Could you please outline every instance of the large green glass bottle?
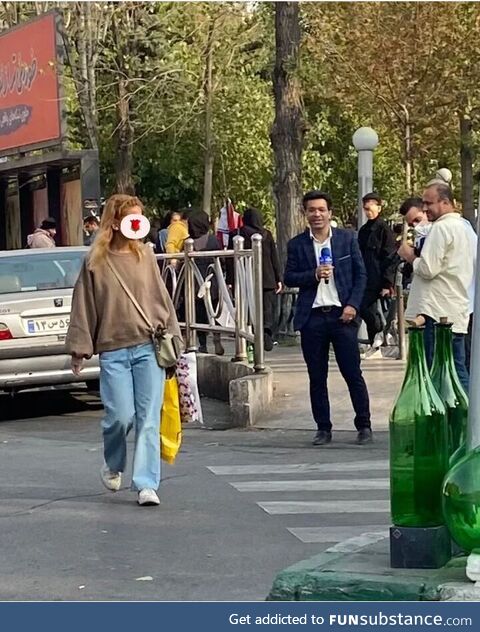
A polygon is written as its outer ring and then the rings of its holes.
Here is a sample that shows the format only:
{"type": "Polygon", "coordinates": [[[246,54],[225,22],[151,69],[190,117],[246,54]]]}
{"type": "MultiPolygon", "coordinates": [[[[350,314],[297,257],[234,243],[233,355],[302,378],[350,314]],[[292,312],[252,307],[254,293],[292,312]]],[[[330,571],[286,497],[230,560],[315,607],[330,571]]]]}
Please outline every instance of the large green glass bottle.
{"type": "MultiPolygon", "coordinates": [[[[452,341],[452,324],[445,321],[448,319],[441,319],[441,322],[435,325],[435,349],[434,358],[431,370],[431,377],[434,387],[442,399],[446,408],[448,436],[448,454],[451,460],[453,454],[461,448],[465,441],[468,415],[468,398],[459,380],[453,358],[452,341]]],[[[460,450],[454,458],[456,462],[461,454],[460,450]]],[[[450,466],[454,463],[450,460],[450,466]]]]}
{"type": "Polygon", "coordinates": [[[470,552],[474,549],[480,548],[480,446],[470,451],[452,467],[446,476],[443,485],[443,507],[446,524],[453,539],[464,551],[470,552]]]}
{"type": "Polygon", "coordinates": [[[425,358],[423,328],[409,328],[409,354],[406,372],[402,388],[390,416],[390,485],[392,521],[395,526],[416,527],[436,526],[443,524],[441,493],[442,481],[447,469],[448,457],[446,410],[432,383],[425,358]]]}

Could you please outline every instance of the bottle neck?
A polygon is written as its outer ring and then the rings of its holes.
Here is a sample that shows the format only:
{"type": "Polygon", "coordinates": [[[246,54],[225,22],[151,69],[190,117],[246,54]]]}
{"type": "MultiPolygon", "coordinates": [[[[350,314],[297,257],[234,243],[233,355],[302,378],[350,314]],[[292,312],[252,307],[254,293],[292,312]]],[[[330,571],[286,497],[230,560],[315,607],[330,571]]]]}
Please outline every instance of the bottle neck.
{"type": "Polygon", "coordinates": [[[426,376],[429,374],[428,368],[426,362],[424,346],[423,329],[417,328],[411,328],[409,331],[409,351],[406,378],[407,378],[414,374],[420,375],[421,377],[426,376]]]}
{"type": "Polygon", "coordinates": [[[434,356],[432,368],[432,374],[441,368],[450,368],[454,367],[453,351],[452,346],[452,324],[435,324],[435,343],[434,356]]]}

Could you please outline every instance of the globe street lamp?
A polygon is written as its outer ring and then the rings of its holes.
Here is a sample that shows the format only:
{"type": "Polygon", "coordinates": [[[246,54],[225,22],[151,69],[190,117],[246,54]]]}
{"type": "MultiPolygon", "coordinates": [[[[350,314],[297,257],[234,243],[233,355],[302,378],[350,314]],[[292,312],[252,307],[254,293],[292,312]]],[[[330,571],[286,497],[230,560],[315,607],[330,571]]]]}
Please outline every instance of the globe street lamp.
{"type": "Polygon", "coordinates": [[[358,221],[357,226],[359,230],[366,220],[363,210],[362,203],[362,197],[373,190],[373,150],[377,147],[379,140],[378,135],[375,130],[369,127],[361,127],[355,131],[352,138],[352,142],[358,153],[358,221]]]}

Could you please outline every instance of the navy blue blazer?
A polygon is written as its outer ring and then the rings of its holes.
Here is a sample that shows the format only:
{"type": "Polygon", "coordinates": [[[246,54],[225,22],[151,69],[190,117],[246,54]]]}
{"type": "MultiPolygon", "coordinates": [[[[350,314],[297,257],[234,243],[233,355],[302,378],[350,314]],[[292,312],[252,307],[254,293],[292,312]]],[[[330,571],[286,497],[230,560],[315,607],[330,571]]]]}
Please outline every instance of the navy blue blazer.
{"type": "MultiPolygon", "coordinates": [[[[355,232],[343,229],[332,228],[331,246],[334,269],[333,273],[340,301],[343,307],[349,305],[355,308],[358,313],[362,301],[366,285],[367,277],[365,268],[355,232]]],[[[290,240],[288,244],[287,259],[284,280],[288,287],[299,287],[299,294],[295,312],[294,324],[295,330],[301,330],[307,322],[316,296],[318,284],[315,274],[318,264],[316,260],[314,247],[309,228],[305,232],[290,240]]]]}

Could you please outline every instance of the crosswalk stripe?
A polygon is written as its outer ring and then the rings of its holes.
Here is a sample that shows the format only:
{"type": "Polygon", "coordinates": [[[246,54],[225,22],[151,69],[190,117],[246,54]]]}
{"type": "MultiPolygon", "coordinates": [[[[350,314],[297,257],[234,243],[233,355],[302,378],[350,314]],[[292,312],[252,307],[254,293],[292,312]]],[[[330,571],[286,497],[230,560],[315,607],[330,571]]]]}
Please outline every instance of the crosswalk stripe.
{"type": "Polygon", "coordinates": [[[257,504],[267,513],[273,515],[296,514],[331,514],[354,513],[385,513],[390,511],[390,504],[388,500],[336,500],[334,501],[278,501],[258,502],[257,504]]]}
{"type": "Polygon", "coordinates": [[[308,527],[288,528],[287,530],[298,539],[305,543],[335,543],[367,533],[382,533],[388,536],[388,525],[356,525],[352,526],[318,527],[308,527]]]}
{"type": "Polygon", "coordinates": [[[375,470],[388,470],[389,466],[389,460],[380,460],[372,461],[365,460],[345,463],[319,463],[285,464],[253,465],[206,466],[213,474],[221,476],[235,475],[280,474],[298,474],[310,472],[323,472],[327,473],[340,472],[355,472],[375,470]]]}
{"type": "Polygon", "coordinates": [[[232,482],[229,484],[240,492],[271,492],[294,491],[344,491],[385,490],[389,489],[389,480],[385,478],[381,479],[358,479],[352,480],[348,479],[332,480],[324,479],[320,480],[312,479],[272,481],[254,481],[232,482]]]}

